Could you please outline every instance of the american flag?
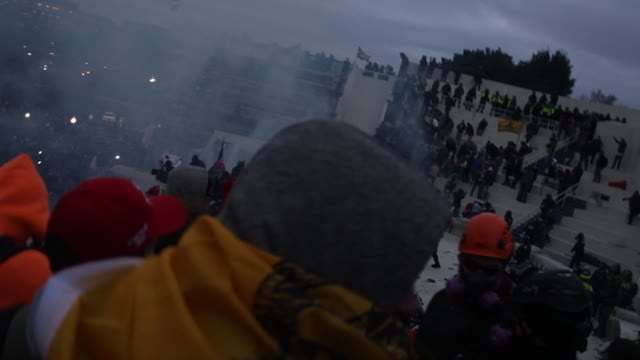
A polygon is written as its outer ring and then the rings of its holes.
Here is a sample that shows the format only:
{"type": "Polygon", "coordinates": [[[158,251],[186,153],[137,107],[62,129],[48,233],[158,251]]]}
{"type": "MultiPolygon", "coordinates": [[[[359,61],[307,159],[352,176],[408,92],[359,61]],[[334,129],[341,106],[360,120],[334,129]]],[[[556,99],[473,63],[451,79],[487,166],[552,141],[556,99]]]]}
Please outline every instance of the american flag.
{"type": "Polygon", "coordinates": [[[371,56],[370,56],[363,51],[360,47],[358,47],[357,56],[358,59],[365,61],[369,61],[371,58],[371,56]]]}

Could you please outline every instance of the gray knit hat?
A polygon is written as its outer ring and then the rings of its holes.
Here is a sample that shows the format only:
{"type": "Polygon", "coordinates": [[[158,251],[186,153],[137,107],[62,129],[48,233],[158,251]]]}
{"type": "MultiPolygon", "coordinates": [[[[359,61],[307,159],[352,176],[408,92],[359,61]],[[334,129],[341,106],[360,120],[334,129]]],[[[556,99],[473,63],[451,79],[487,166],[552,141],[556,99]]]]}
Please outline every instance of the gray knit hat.
{"type": "Polygon", "coordinates": [[[257,152],[236,183],[220,216],[221,221],[240,238],[256,246],[300,265],[308,271],[353,290],[381,305],[393,308],[409,293],[412,285],[434,250],[444,231],[448,215],[446,202],[423,177],[408,167],[403,161],[376,144],[372,138],[352,126],[333,121],[314,120],[291,126],[283,130],[257,152]]]}
{"type": "Polygon", "coordinates": [[[199,167],[187,165],[181,165],[170,172],[168,177],[167,188],[167,193],[174,196],[179,199],[187,211],[189,221],[193,221],[197,216],[209,213],[207,193],[208,181],[208,174],[206,169],[199,167]]]}

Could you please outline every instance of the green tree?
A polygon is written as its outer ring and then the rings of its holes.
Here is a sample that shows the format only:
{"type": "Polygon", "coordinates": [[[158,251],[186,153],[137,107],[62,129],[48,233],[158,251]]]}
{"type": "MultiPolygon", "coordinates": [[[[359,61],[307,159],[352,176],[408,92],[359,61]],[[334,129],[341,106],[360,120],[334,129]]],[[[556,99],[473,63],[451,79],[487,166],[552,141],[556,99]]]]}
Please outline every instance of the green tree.
{"type": "Polygon", "coordinates": [[[571,76],[572,72],[572,66],[566,51],[558,50],[552,53],[548,50],[541,50],[533,54],[530,59],[516,64],[512,56],[500,49],[485,48],[473,50],[464,49],[462,53],[455,53],[452,59],[442,59],[441,66],[446,66],[455,71],[492,80],[543,92],[565,96],[571,94],[575,81],[571,76]]]}

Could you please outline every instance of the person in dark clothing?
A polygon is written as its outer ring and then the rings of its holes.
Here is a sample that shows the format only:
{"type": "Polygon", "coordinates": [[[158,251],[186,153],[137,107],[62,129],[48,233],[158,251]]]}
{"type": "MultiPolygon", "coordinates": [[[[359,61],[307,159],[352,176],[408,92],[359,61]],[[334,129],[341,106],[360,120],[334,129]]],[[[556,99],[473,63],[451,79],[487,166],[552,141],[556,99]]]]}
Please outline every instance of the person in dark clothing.
{"type": "Polygon", "coordinates": [[[594,174],[593,182],[599,183],[601,182],[601,178],[602,170],[607,167],[608,163],[608,160],[604,154],[605,153],[601,151],[596,162],[596,168],[594,174]]]}
{"type": "Polygon", "coordinates": [[[635,191],[632,196],[628,198],[624,198],[623,201],[629,201],[629,206],[628,225],[632,225],[634,218],[640,214],[640,193],[637,191],[635,191]]]}
{"type": "Polygon", "coordinates": [[[443,95],[445,107],[445,111],[444,115],[446,119],[449,116],[451,108],[455,105],[455,100],[448,95],[443,95]]]}
{"type": "Polygon", "coordinates": [[[468,137],[469,142],[471,140],[472,140],[474,133],[474,129],[472,124],[471,123],[467,123],[466,128],[466,134],[468,137]]]}
{"type": "Polygon", "coordinates": [[[160,169],[152,169],[151,173],[155,176],[156,180],[164,184],[168,183],[167,182],[169,173],[174,169],[172,162],[169,160],[165,160],[162,164],[160,169]]]}
{"type": "Polygon", "coordinates": [[[572,258],[569,265],[570,268],[577,268],[579,267],[585,252],[585,247],[584,234],[580,232],[576,237],[576,242],[571,250],[573,254],[572,258]]]}
{"type": "Polygon", "coordinates": [[[489,90],[485,88],[481,94],[480,99],[480,104],[477,110],[477,112],[483,113],[487,103],[488,102],[490,98],[490,94],[489,90]]]}
{"type": "Polygon", "coordinates": [[[462,84],[458,84],[454,92],[453,99],[455,100],[455,104],[457,104],[457,106],[459,109],[462,101],[462,98],[465,92],[463,87],[462,84]]]}
{"type": "Polygon", "coordinates": [[[460,124],[457,125],[456,129],[456,133],[455,144],[459,146],[462,140],[462,136],[463,136],[466,130],[466,125],[464,121],[461,121],[460,124]]]}
{"type": "Polygon", "coordinates": [[[578,165],[577,167],[572,170],[570,178],[570,186],[572,187],[572,191],[574,194],[577,189],[582,177],[584,173],[584,170],[578,165]]]}
{"type": "Polygon", "coordinates": [[[620,137],[619,141],[615,136],[614,140],[618,145],[617,153],[614,159],[613,166],[612,164],[612,169],[615,169],[620,170],[621,162],[623,157],[626,150],[627,144],[625,139],[620,137]]]}
{"type": "Polygon", "coordinates": [[[437,250],[437,246],[432,255],[433,264],[430,266],[435,269],[441,268],[441,264],[440,264],[438,255],[437,250]]]}
{"type": "Polygon", "coordinates": [[[472,87],[466,94],[465,98],[465,102],[464,106],[466,111],[471,111],[474,105],[475,98],[477,97],[476,91],[475,87],[472,87]]]}
{"type": "Polygon", "coordinates": [[[606,336],[606,330],[608,321],[613,312],[615,306],[622,281],[621,276],[620,264],[614,264],[607,280],[607,283],[601,292],[600,299],[598,317],[598,326],[594,333],[597,336],[602,338],[606,336]]]}
{"type": "Polygon", "coordinates": [[[507,320],[509,308],[504,305],[507,301],[512,285],[505,272],[506,265],[513,253],[513,242],[508,226],[504,220],[494,214],[482,213],[472,218],[466,226],[459,247],[459,268],[458,275],[447,282],[446,288],[436,293],[428,305],[415,341],[417,352],[420,358],[441,360],[466,359],[505,359],[510,338],[507,320]]]}
{"type": "Polygon", "coordinates": [[[453,215],[454,217],[458,217],[460,212],[461,205],[461,201],[465,198],[467,194],[466,193],[463,189],[458,189],[457,191],[453,193],[453,215]]]}
{"type": "Polygon", "coordinates": [[[478,125],[477,131],[477,135],[480,136],[482,136],[488,125],[487,119],[483,118],[478,125]]]}
{"type": "Polygon", "coordinates": [[[591,283],[593,291],[593,314],[597,314],[598,312],[601,297],[603,292],[608,285],[609,273],[608,268],[603,262],[599,267],[593,274],[591,277],[591,283]]]}
{"type": "Polygon", "coordinates": [[[581,146],[580,151],[579,165],[586,169],[588,168],[588,160],[590,152],[591,146],[591,141],[590,141],[586,143],[581,146]]]}
{"type": "Polygon", "coordinates": [[[548,102],[546,95],[547,94],[543,94],[540,98],[538,103],[543,106],[545,106],[548,102]]]}
{"type": "Polygon", "coordinates": [[[588,338],[592,330],[591,315],[591,302],[588,291],[584,287],[580,278],[568,270],[541,270],[531,274],[521,283],[514,288],[509,304],[514,314],[514,321],[518,324],[512,342],[508,345],[511,350],[510,359],[527,360],[549,359],[568,360],[576,360],[578,352],[586,352],[588,345],[588,338]]]}
{"type": "Polygon", "coordinates": [[[556,203],[551,194],[548,194],[542,202],[540,208],[542,217],[549,225],[553,225],[555,221],[555,215],[556,203]]]}
{"type": "Polygon", "coordinates": [[[520,189],[517,197],[517,201],[521,202],[526,203],[528,194],[532,187],[535,180],[535,169],[531,168],[525,170],[525,173],[520,181],[520,189]]]}
{"type": "Polygon", "coordinates": [[[535,104],[537,101],[537,96],[534,90],[530,96],[529,95],[528,102],[530,104],[535,104]]]}
{"type": "Polygon", "coordinates": [[[441,101],[444,102],[447,96],[448,97],[449,97],[451,93],[451,86],[448,82],[442,87],[441,92],[442,90],[442,96],[441,101]]]}
{"type": "Polygon", "coordinates": [[[440,88],[440,82],[439,80],[435,80],[432,84],[431,91],[435,96],[436,94],[436,101],[438,100],[437,95],[439,94],[440,88]]]}
{"type": "Polygon", "coordinates": [[[610,344],[607,348],[605,354],[602,354],[601,360],[633,360],[640,359],[640,343],[636,340],[627,339],[621,338],[615,338],[610,344]]]}
{"type": "Polygon", "coordinates": [[[628,308],[632,306],[634,297],[638,294],[638,284],[633,281],[633,273],[629,270],[624,270],[621,275],[622,281],[618,295],[617,306],[624,308],[628,308]]]}
{"type": "Polygon", "coordinates": [[[600,136],[599,135],[596,139],[592,140],[591,148],[590,151],[589,155],[591,164],[595,164],[594,163],[598,155],[602,152],[603,148],[603,144],[600,136]]]}
{"type": "Polygon", "coordinates": [[[206,165],[197,155],[193,155],[190,165],[193,166],[204,168],[206,168],[206,165]]]}
{"type": "Polygon", "coordinates": [[[513,223],[512,211],[510,210],[508,210],[505,212],[504,219],[507,223],[509,226],[510,229],[513,223]]]}

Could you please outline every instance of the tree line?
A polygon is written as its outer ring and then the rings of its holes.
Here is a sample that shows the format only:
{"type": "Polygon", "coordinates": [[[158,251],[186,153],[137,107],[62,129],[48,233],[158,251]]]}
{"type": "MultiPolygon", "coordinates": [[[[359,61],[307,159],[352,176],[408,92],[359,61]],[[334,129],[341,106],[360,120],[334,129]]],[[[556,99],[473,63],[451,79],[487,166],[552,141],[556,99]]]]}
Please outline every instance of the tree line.
{"type": "Polygon", "coordinates": [[[541,50],[533,54],[529,60],[515,62],[512,56],[500,49],[485,48],[473,50],[466,49],[461,53],[455,53],[452,58],[441,58],[439,64],[433,57],[429,63],[424,55],[421,61],[421,66],[439,66],[445,71],[451,71],[469,74],[477,78],[482,78],[530,89],[545,93],[567,96],[571,94],[576,80],[572,76],[572,64],[566,52],[562,50],[557,50],[553,53],[548,50],[541,50]]]}

